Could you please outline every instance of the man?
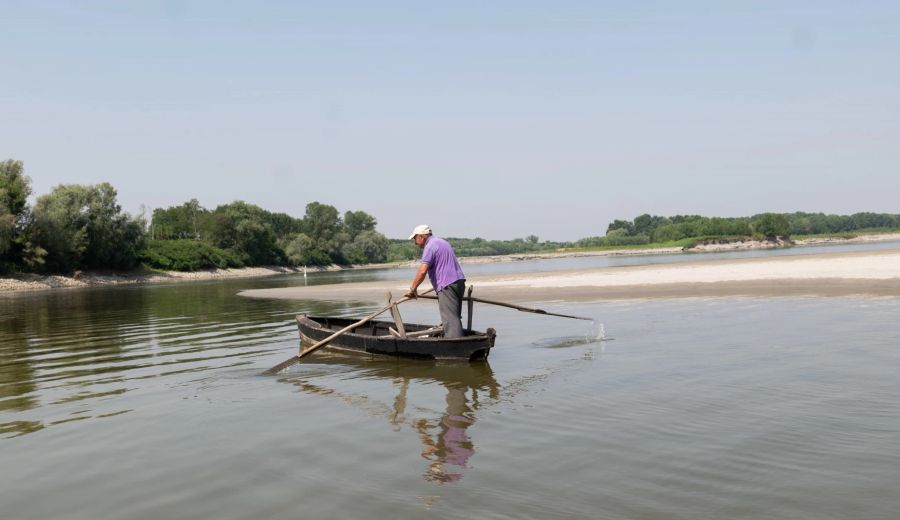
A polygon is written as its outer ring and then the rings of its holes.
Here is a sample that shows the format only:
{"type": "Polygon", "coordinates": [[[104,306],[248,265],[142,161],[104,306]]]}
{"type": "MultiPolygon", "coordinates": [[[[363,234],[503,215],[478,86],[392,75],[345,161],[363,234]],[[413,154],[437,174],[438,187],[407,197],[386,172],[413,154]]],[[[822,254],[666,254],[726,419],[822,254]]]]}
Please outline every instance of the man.
{"type": "Polygon", "coordinates": [[[450,338],[460,337],[464,335],[461,320],[461,312],[465,286],[465,277],[451,245],[445,240],[433,236],[431,228],[426,225],[419,225],[414,229],[410,239],[414,241],[418,247],[423,248],[422,262],[414,278],[409,291],[406,296],[413,298],[417,298],[417,289],[427,274],[432,285],[437,293],[441,318],[445,337],[450,338]]]}

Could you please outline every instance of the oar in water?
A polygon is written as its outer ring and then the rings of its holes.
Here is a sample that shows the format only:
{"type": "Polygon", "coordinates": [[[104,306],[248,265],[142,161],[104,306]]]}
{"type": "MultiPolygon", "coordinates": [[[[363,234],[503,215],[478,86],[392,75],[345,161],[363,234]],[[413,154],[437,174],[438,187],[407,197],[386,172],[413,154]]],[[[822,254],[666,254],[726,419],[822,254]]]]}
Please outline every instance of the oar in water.
{"type": "MultiPolygon", "coordinates": [[[[274,375],[298,362],[304,357],[324,346],[339,336],[357,327],[366,323],[396,305],[412,299],[411,297],[404,297],[376,311],[364,318],[344,328],[324,339],[301,351],[296,355],[266,370],[262,375],[274,375]]],[[[420,297],[428,297],[424,295],[434,290],[433,288],[417,295],[420,297]]]]}
{"type": "MultiPolygon", "coordinates": [[[[568,318],[591,321],[595,321],[591,318],[574,316],[549,312],[542,309],[530,308],[503,302],[482,299],[469,296],[462,298],[465,301],[470,301],[506,307],[521,311],[560,317],[568,318]]],[[[418,295],[421,297],[428,299],[437,299],[437,296],[428,296],[418,295]]]]}

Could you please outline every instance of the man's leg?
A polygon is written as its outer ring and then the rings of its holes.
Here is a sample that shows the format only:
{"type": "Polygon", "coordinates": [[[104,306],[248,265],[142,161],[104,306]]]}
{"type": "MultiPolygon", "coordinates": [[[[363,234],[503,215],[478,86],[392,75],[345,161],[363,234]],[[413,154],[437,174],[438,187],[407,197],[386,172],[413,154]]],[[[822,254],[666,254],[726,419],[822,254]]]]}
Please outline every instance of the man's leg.
{"type": "Polygon", "coordinates": [[[464,334],[461,319],[462,302],[465,285],[465,280],[459,280],[443,288],[438,294],[439,310],[444,330],[444,337],[451,338],[462,337],[464,334]]]}

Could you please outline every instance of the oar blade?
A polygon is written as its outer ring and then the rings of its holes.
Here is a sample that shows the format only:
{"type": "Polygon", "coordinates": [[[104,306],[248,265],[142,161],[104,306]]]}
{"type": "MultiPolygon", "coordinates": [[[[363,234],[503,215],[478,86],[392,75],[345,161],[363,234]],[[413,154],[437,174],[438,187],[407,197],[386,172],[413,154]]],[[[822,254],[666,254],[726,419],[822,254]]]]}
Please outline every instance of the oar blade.
{"type": "Polygon", "coordinates": [[[287,368],[297,363],[301,359],[298,354],[264,371],[262,374],[267,376],[276,375],[287,368]]]}

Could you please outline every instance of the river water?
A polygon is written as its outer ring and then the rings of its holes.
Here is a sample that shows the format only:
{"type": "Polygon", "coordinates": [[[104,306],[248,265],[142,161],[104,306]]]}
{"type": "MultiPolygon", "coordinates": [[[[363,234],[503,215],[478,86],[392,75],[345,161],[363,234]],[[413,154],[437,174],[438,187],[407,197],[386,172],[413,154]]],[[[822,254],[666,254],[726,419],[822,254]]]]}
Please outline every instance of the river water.
{"type": "MultiPolygon", "coordinates": [[[[60,290],[3,296],[0,301],[0,512],[1,519],[240,519],[355,518],[714,519],[728,518],[857,519],[895,518],[900,508],[900,323],[899,298],[729,298],[540,304],[548,310],[596,318],[594,323],[527,314],[496,307],[475,307],[474,328],[496,327],[499,339],[487,363],[471,364],[364,360],[317,353],[277,378],[258,374],[296,351],[298,342],[292,316],[301,311],[360,317],[375,305],[247,299],[236,295],[242,289],[413,275],[411,269],[150,286],[60,290]]],[[[410,302],[401,307],[406,322],[434,323],[438,312],[431,302],[410,302]]],[[[516,262],[505,269],[526,271],[530,266],[516,262]]]]}

